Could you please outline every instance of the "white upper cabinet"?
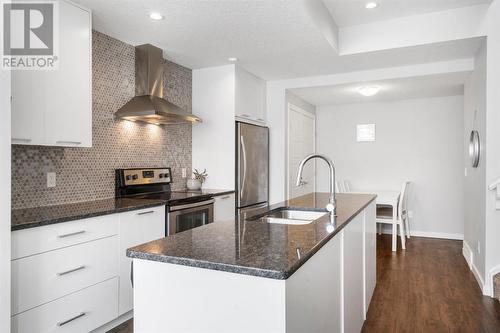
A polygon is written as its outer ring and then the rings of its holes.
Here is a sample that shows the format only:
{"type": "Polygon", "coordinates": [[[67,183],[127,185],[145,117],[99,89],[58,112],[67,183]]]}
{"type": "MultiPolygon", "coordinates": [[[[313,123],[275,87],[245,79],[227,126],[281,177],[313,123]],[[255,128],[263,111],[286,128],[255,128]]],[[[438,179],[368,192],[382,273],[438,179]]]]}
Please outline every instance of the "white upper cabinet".
{"type": "Polygon", "coordinates": [[[266,88],[265,81],[258,77],[236,66],[235,71],[235,113],[236,117],[243,121],[248,120],[261,123],[265,123],[265,96],[266,88]]]}
{"type": "Polygon", "coordinates": [[[92,139],[91,52],[91,15],[90,11],[64,1],[59,1],[59,68],[55,70],[39,71],[12,71],[12,144],[22,144],[76,147],[92,147],[92,139]]]}

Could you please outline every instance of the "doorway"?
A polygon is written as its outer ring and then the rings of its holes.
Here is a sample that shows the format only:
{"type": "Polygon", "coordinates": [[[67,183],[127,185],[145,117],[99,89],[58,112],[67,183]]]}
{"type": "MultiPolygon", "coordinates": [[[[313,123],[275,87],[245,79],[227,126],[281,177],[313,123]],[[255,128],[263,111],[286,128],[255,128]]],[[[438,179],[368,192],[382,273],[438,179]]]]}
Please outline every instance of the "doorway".
{"type": "Polygon", "coordinates": [[[287,165],[287,199],[293,198],[310,193],[315,191],[316,175],[315,163],[313,160],[305,166],[302,176],[304,185],[300,187],[296,187],[296,178],[299,165],[303,158],[310,154],[315,153],[315,115],[295,105],[288,103],[287,146],[287,154],[288,158],[287,165]]]}

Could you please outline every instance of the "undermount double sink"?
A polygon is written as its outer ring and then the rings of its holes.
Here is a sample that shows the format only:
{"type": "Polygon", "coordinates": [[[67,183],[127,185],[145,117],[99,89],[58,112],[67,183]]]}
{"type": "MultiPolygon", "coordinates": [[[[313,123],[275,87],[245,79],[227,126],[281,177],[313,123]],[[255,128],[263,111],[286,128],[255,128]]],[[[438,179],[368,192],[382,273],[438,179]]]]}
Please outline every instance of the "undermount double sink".
{"type": "Polygon", "coordinates": [[[308,224],[322,217],[328,213],[324,211],[308,211],[293,209],[285,208],[275,211],[271,211],[260,217],[260,218],[268,223],[278,224],[297,225],[303,225],[308,224]]]}

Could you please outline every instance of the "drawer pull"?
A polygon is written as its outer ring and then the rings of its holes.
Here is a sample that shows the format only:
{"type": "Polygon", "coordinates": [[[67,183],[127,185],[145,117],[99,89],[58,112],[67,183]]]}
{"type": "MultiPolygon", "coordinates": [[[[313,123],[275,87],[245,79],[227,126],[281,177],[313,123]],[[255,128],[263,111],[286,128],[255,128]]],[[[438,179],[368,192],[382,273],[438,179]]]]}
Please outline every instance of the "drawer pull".
{"type": "Polygon", "coordinates": [[[85,233],[85,230],[80,230],[82,231],[79,231],[71,233],[60,235],[59,234],[58,238],[64,238],[77,235],[85,233]]]}
{"type": "Polygon", "coordinates": [[[86,315],[86,313],[85,312],[81,312],[81,313],[71,318],[57,323],[57,326],[61,327],[69,323],[86,315]]]}
{"type": "Polygon", "coordinates": [[[66,271],[57,273],[58,276],[63,276],[77,271],[85,269],[87,267],[84,265],[77,267],[66,271]]]}
{"type": "Polygon", "coordinates": [[[231,197],[229,196],[225,196],[221,197],[221,200],[229,199],[231,197]]]}
{"type": "Polygon", "coordinates": [[[24,142],[30,142],[33,140],[30,138],[12,138],[13,141],[24,142]]]}
{"type": "Polygon", "coordinates": [[[140,212],[136,214],[138,215],[142,215],[151,214],[155,212],[156,211],[146,211],[144,212],[140,212]]]}

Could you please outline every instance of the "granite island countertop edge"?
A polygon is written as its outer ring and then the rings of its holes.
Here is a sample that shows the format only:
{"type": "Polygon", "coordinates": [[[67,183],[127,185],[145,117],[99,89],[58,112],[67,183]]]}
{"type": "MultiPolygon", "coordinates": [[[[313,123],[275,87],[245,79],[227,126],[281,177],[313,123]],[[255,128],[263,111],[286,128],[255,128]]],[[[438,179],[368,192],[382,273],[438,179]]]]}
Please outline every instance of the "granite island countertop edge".
{"type": "MultiPolygon", "coordinates": [[[[190,258],[179,256],[172,256],[164,254],[152,253],[148,253],[141,251],[135,247],[127,249],[127,256],[134,259],[139,259],[188,266],[192,267],[222,271],[239,274],[242,274],[275,279],[287,279],[295,272],[327,243],[342,230],[371,203],[376,199],[376,195],[372,195],[370,199],[368,200],[356,210],[340,225],[332,232],[320,241],[305,255],[292,266],[285,270],[281,269],[266,269],[255,267],[236,265],[221,262],[217,262],[190,258]]],[[[295,209],[310,209],[303,207],[291,205],[287,205],[280,207],[274,207],[273,210],[285,207],[295,209]]]]}

